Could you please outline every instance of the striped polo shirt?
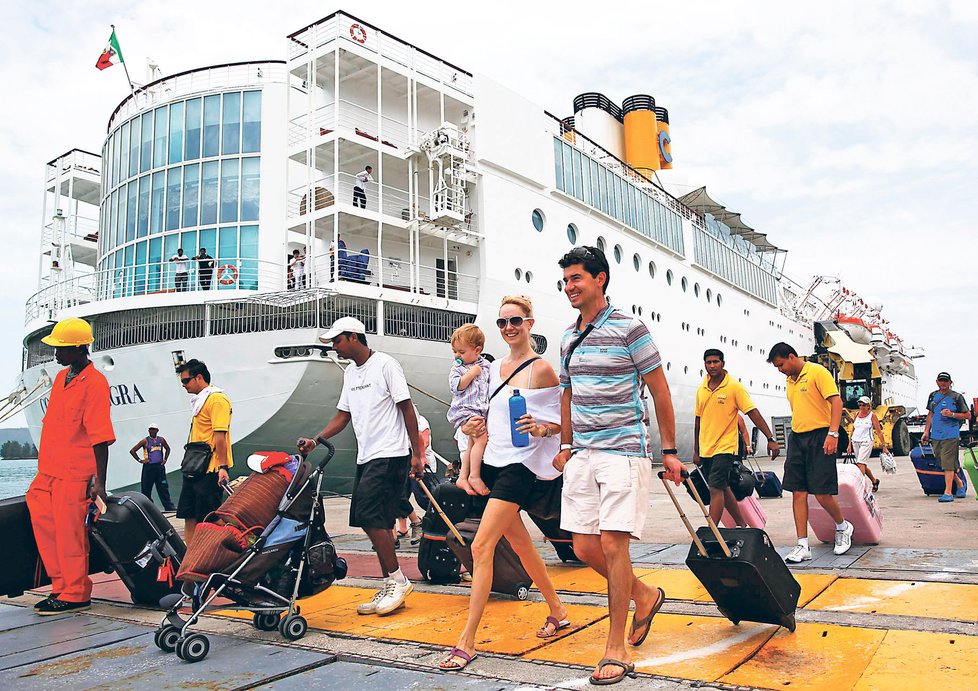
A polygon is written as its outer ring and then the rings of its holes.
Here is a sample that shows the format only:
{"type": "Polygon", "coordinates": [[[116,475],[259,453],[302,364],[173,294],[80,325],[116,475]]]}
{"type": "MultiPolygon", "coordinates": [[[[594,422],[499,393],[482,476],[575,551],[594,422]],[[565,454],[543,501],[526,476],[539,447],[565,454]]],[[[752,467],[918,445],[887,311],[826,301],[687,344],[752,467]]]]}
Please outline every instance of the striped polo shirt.
{"type": "Polygon", "coordinates": [[[610,304],[594,319],[594,328],[575,350],[568,361],[569,346],[581,336],[580,319],[565,331],[561,340],[560,386],[571,389],[571,421],[575,448],[597,449],[615,454],[649,456],[650,446],[646,409],[641,397],[643,383],[642,376],[661,366],[660,356],[647,328],[641,321],[616,310],[610,304]]]}

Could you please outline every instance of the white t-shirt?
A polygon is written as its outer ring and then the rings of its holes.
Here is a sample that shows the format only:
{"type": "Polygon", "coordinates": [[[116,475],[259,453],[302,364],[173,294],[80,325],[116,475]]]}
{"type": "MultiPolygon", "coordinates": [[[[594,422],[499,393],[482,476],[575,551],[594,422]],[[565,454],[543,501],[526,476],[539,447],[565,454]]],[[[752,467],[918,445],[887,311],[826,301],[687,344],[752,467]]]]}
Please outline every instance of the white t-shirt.
{"type": "Polygon", "coordinates": [[[187,255],[175,255],[169,260],[172,262],[176,262],[175,273],[180,274],[188,273],[188,266],[190,259],[187,255]]]}
{"type": "Polygon", "coordinates": [[[365,170],[355,175],[356,180],[353,187],[360,189],[364,189],[365,184],[373,181],[372,175],[365,170]]]}
{"type": "Polygon", "coordinates": [[[410,445],[403,417],[396,404],[410,399],[409,389],[401,365],[392,357],[384,353],[374,352],[360,368],[352,362],[345,371],[342,391],[337,405],[338,409],[350,413],[358,446],[357,464],[363,464],[376,458],[405,456],[410,452],[410,445]]]}
{"type": "Polygon", "coordinates": [[[292,267],[294,276],[304,276],[304,256],[300,256],[300,257],[292,259],[290,263],[292,267]]]}

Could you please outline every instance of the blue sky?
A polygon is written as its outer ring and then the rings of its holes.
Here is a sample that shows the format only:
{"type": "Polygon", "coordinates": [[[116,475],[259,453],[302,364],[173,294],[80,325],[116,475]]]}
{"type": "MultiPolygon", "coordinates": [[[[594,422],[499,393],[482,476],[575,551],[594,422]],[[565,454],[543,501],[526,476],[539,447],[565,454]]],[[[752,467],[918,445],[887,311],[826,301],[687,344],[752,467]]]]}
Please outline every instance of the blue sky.
{"type": "Polygon", "coordinates": [[[838,274],[854,289],[885,304],[884,314],[906,342],[925,347],[929,357],[918,363],[923,397],[940,369],[952,372],[957,389],[978,395],[978,373],[967,358],[978,335],[969,311],[978,282],[969,201],[978,182],[978,46],[978,3],[925,1],[788,3],[780,2],[613,3],[598,15],[595,3],[550,5],[506,2],[471,4],[380,2],[340,5],[318,2],[85,2],[83,9],[50,2],[7,4],[2,11],[8,103],[0,115],[0,220],[6,248],[0,290],[0,389],[12,385],[19,370],[24,301],[36,290],[43,163],[74,147],[99,152],[109,114],[128,91],[121,66],[100,72],[93,67],[114,22],[133,80],[143,81],[150,55],[167,74],[216,63],[285,57],[285,35],[340,8],[469,70],[485,74],[530,97],[555,114],[567,115],[575,93],[598,89],[618,101],[634,93],[651,93],[670,110],[676,178],[694,187],[705,184],[713,195],[779,246],[789,249],[787,272],[804,284],[812,274],[838,274]]]}

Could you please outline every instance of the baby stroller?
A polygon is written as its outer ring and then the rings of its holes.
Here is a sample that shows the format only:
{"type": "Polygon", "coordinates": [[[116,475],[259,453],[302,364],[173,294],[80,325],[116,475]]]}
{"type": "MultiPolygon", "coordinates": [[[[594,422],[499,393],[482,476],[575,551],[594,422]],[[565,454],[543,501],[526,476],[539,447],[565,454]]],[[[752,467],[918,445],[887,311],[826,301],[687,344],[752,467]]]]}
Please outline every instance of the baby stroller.
{"type": "Polygon", "coordinates": [[[338,556],[327,533],[320,491],[325,468],[336,451],[327,441],[325,457],[313,468],[303,457],[277,452],[253,454],[247,464],[257,471],[248,477],[221,506],[197,526],[194,539],[176,577],[184,583],[180,593],[165,597],[159,604],[167,612],[155,635],[155,645],[165,652],[174,652],[186,662],[198,662],[207,656],[210,644],[206,635],[189,631],[205,612],[228,609],[254,612],[253,625],[261,631],[277,631],[288,640],[300,640],[309,628],[295,600],[325,590],[336,580],[346,577],[347,562],[338,556]],[[230,599],[231,604],[213,604],[218,597],[230,599]],[[178,610],[190,606],[189,617],[178,610]]]}

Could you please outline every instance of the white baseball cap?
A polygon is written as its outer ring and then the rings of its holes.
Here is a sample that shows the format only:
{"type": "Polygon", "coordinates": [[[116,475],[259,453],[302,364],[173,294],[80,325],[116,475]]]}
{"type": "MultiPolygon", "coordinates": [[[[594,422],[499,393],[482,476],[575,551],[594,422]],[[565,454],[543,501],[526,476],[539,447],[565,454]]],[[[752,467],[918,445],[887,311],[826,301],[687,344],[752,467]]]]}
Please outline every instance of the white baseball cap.
{"type": "Polygon", "coordinates": [[[157,429],[157,430],[161,429],[159,424],[154,422],[148,425],[148,429],[157,429]]]}
{"type": "Polygon", "coordinates": [[[329,343],[337,336],[343,333],[351,333],[366,334],[366,327],[362,322],[354,317],[347,316],[337,319],[329,328],[325,333],[320,336],[319,340],[324,343],[329,343]]]}
{"type": "Polygon", "coordinates": [[[864,403],[868,405],[872,405],[871,399],[867,396],[862,396],[856,401],[859,403],[864,403]]]}

